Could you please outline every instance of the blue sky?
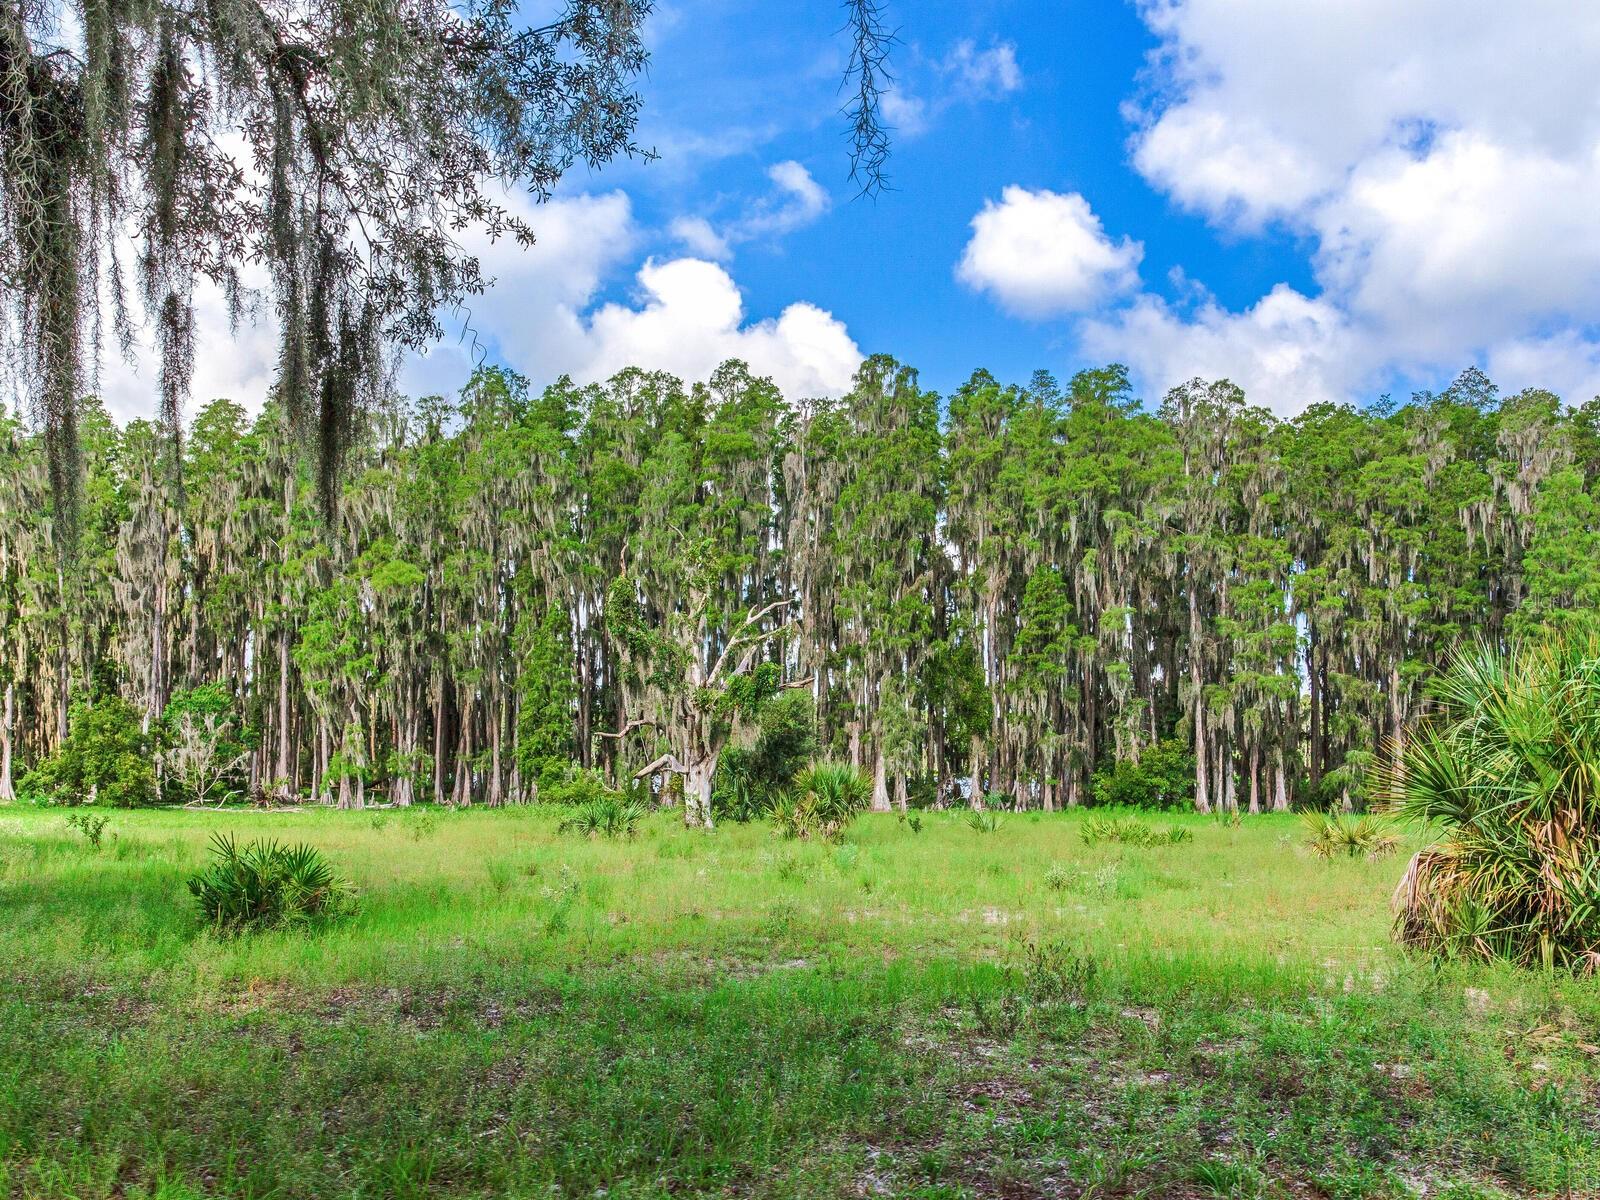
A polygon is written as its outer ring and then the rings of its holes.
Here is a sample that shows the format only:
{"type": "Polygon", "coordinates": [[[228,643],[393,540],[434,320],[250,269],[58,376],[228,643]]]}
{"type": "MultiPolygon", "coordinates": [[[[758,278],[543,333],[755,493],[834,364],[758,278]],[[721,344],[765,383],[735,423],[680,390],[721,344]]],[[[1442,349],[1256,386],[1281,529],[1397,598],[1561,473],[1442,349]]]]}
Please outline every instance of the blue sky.
{"type": "Polygon", "coordinates": [[[1011,185],[1085,195],[1113,236],[1133,235],[1143,242],[1145,274],[1166,291],[1172,267],[1204,280],[1225,305],[1247,305],[1283,279],[1309,287],[1305,255],[1291,236],[1221,237],[1202,218],[1179,211],[1130,168],[1127,144],[1132,129],[1121,108],[1140,91],[1140,76],[1157,40],[1132,6],[1114,0],[901,5],[889,11],[901,33],[893,62],[897,93],[914,96],[928,110],[921,129],[899,122],[890,165],[892,190],[872,199],[854,195],[840,118],[841,10],[832,3],[792,0],[778,4],[717,3],[675,5],[658,25],[642,141],[661,147],[662,161],[584,180],[588,189],[617,182],[628,189],[642,218],[664,227],[685,210],[724,212],[769,189],[766,171],[773,161],[798,160],[834,200],[829,210],[803,229],[738,248],[734,273],[754,317],[774,316],[797,297],[817,302],[845,322],[865,352],[888,352],[920,368],[928,385],[948,392],[980,365],[1005,378],[1023,378],[1040,366],[1065,374],[1087,363],[1060,319],[1016,319],[955,279],[975,213],[1011,185]],[[1017,87],[960,88],[943,66],[965,43],[978,55],[1009,47],[1021,78],[1017,87]]]}
{"type": "MultiPolygon", "coordinates": [[[[702,379],[724,357],[739,355],[794,396],[843,392],[861,354],[886,351],[921,369],[925,385],[947,393],[979,366],[1009,380],[1121,360],[1148,402],[1189,377],[1233,378],[1255,402],[1287,415],[1315,401],[1356,402],[1444,384],[1466,365],[1484,366],[1506,391],[1538,384],[1580,402],[1600,388],[1600,6],[1584,0],[1124,0],[978,0],[963,4],[884,0],[901,40],[893,56],[891,191],[861,200],[850,185],[839,87],[846,51],[843,8],[830,0],[668,0],[646,27],[653,54],[639,139],[660,157],[573,173],[550,203],[525,213],[540,238],[533,251],[476,244],[497,287],[472,305],[472,335],[405,364],[400,383],[412,393],[458,388],[477,355],[509,363],[541,385],[562,373],[593,380],[631,363],[702,379]]],[[[194,393],[257,400],[269,387],[275,356],[271,329],[201,338],[194,393]]],[[[148,386],[124,381],[107,392],[116,409],[148,409],[148,386]]]]}

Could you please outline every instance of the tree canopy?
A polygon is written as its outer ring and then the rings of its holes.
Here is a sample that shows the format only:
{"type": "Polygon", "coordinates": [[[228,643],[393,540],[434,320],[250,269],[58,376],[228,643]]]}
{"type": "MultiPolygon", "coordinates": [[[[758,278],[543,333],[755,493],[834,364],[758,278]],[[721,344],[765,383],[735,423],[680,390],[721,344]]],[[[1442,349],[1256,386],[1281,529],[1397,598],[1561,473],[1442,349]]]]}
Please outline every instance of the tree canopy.
{"type": "Polygon", "coordinates": [[[623,782],[640,773],[674,800],[680,775],[694,811],[746,762],[776,696],[806,697],[818,756],[851,763],[869,777],[876,807],[934,803],[1058,807],[1121,796],[1219,810],[1363,804],[1383,752],[1429,707],[1427,684],[1463,638],[1501,642],[1566,623],[1599,594],[1596,401],[1573,410],[1537,389],[1503,397],[1476,371],[1442,392],[1364,409],[1320,405],[1279,420],[1229,384],[1192,381],[1147,409],[1119,366],[1010,385],[980,370],[947,399],[926,390],[910,367],[878,356],[841,399],[792,403],[737,362],[697,384],[634,369],[592,386],[563,380],[537,394],[507,371],[480,370],[456,398],[384,403],[357,423],[335,520],[324,522],[281,404],[251,417],[229,400],[207,404],[187,431],[181,490],[163,464],[172,440],[152,421],[119,428],[93,403],[84,410],[83,539],[78,565],[63,571],[47,547],[53,509],[44,439],[11,415],[0,422],[0,792],[66,742],[72,713],[117,696],[150,728],[178,697],[215,684],[229,700],[214,722],[249,752],[236,787],[358,804],[371,797],[496,805],[536,799],[584,768],[623,782]]]}

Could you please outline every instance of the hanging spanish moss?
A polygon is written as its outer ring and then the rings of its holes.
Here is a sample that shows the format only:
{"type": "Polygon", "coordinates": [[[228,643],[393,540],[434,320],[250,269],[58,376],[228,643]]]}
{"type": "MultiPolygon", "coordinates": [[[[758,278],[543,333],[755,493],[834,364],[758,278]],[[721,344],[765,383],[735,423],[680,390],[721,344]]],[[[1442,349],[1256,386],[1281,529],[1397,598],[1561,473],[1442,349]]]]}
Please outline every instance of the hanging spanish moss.
{"type": "Polygon", "coordinates": [[[0,276],[7,289],[0,366],[13,393],[25,397],[44,436],[58,544],[71,554],[79,505],[78,404],[94,388],[107,328],[123,351],[148,340],[159,354],[160,423],[175,437],[193,369],[195,288],[203,281],[218,287],[237,321],[253,301],[246,263],[256,267],[282,339],[275,396],[315,460],[325,507],[337,496],[337,469],[358,409],[384,393],[386,369],[398,349],[423,347],[441,335],[440,317],[485,286],[477,261],[458,241],[464,229],[531,243],[532,231],[494,197],[494,185],[519,184],[542,200],[569,167],[630,153],[639,104],[635,84],[647,58],[639,32],[651,0],[569,0],[558,19],[535,29],[518,25],[515,0],[0,0],[0,276]],[[136,264],[126,285],[123,260],[136,264]]]}

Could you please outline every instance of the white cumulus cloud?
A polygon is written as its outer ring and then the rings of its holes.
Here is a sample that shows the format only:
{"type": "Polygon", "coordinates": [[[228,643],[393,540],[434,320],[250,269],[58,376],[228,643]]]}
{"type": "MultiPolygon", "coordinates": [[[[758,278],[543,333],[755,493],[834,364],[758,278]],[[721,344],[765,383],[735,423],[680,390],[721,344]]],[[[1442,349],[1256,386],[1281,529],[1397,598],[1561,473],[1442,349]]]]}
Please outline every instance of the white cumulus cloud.
{"type": "Polygon", "coordinates": [[[846,391],[863,356],[841,321],[816,306],[804,302],[788,305],[777,318],[745,323],[744,301],[732,277],[719,264],[685,257],[661,263],[649,262],[636,275],[642,295],[638,304],[605,304],[588,316],[577,318],[563,370],[585,380],[604,378],[629,365],[663,369],[687,379],[705,378],[719,363],[731,358],[745,359],[759,374],[771,376],[788,398],[835,395],[846,391]]]}
{"type": "Polygon", "coordinates": [[[1179,311],[1158,297],[1142,295],[1124,309],[1086,321],[1080,331],[1082,349],[1096,360],[1128,362],[1153,396],[1190,378],[1229,379],[1244,389],[1250,401],[1286,416],[1316,402],[1343,402],[1372,384],[1370,361],[1360,335],[1337,308],[1320,299],[1309,297],[1281,284],[1247,310],[1234,313],[1209,300],[1192,311],[1179,311]]]}
{"type": "Polygon", "coordinates": [[[1473,362],[1500,373],[1507,389],[1540,382],[1581,401],[1600,383],[1592,316],[1600,300],[1600,102],[1600,6],[1541,0],[1509,5],[1473,0],[1141,0],[1140,15],[1159,38],[1142,99],[1124,108],[1136,125],[1130,146],[1134,166],[1153,186],[1235,238],[1283,229],[1304,241],[1316,286],[1309,296],[1281,284],[1254,303],[1232,311],[1208,301],[1186,308],[1143,294],[1120,308],[1103,308],[1079,326],[1085,350],[1126,360],[1150,393],[1197,374],[1225,375],[1266,393],[1256,398],[1284,412],[1316,399],[1359,399],[1397,378],[1439,378],[1473,362]]]}
{"type": "Polygon", "coordinates": [[[1113,242],[1082,195],[1007,186],[999,202],[988,201],[971,222],[973,232],[957,268],[958,279],[975,290],[988,293],[1005,308],[1020,315],[1037,318],[1083,311],[1136,286],[1143,245],[1125,238],[1113,242]]]}
{"type": "MultiPolygon", "coordinates": [[[[535,230],[538,241],[529,248],[472,236],[467,243],[495,284],[461,312],[444,315],[448,336],[426,354],[407,356],[397,382],[407,394],[454,393],[478,362],[502,360],[540,385],[566,373],[585,382],[602,379],[626,366],[670,370],[690,380],[704,377],[728,357],[742,358],[759,374],[771,375],[791,397],[845,392],[862,355],[843,323],[823,309],[803,301],[791,303],[770,319],[749,320],[737,282],[723,267],[700,256],[647,262],[634,273],[638,299],[632,303],[600,303],[602,292],[630,262],[637,265],[642,236],[625,192],[562,196],[535,207],[519,196],[509,203],[535,230]]],[[[257,409],[269,393],[277,363],[276,327],[268,311],[230,332],[221,299],[203,287],[198,295],[193,404],[225,396],[257,409]]],[[[119,419],[155,415],[157,370],[153,354],[143,349],[131,365],[109,354],[101,374],[101,393],[119,419]]],[[[799,175],[786,174],[797,205],[815,205],[799,175]]],[[[686,225],[678,237],[694,236],[686,225]]]]}

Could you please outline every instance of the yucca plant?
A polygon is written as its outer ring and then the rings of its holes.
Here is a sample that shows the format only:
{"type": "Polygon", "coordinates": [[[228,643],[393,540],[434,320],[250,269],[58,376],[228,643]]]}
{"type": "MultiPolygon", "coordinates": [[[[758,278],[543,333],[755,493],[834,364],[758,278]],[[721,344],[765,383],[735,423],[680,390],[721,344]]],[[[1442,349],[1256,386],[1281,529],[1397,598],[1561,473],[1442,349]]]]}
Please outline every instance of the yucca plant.
{"type": "Polygon", "coordinates": [[[1482,646],[1461,653],[1431,688],[1439,710],[1398,752],[1381,786],[1382,799],[1396,814],[1440,830],[1440,837],[1413,858],[1395,894],[1398,937],[1407,945],[1438,956],[1505,960],[1521,965],[1593,970],[1600,962],[1600,635],[1592,630],[1525,644],[1512,654],[1482,646]]]}
{"type": "Polygon", "coordinates": [[[619,793],[611,793],[580,803],[571,816],[560,823],[560,832],[573,832],[589,838],[603,837],[610,839],[631,838],[635,835],[638,823],[647,813],[647,808],[637,800],[619,793]]]}
{"type": "Polygon", "coordinates": [[[219,932],[228,934],[286,927],[306,927],[354,911],[354,890],[336,875],[320,851],[308,845],[284,845],[274,840],[258,840],[239,848],[231,835],[215,834],[211,841],[212,864],[187,882],[205,920],[219,932]]]}
{"type": "Polygon", "coordinates": [[[792,791],[773,804],[771,814],[775,827],[786,837],[799,838],[818,837],[828,840],[837,840],[855,817],[867,807],[872,785],[862,772],[847,763],[817,763],[801,772],[792,791]]]}
{"type": "Polygon", "coordinates": [[[1313,811],[1303,813],[1302,820],[1307,832],[1306,844],[1317,857],[1332,859],[1339,856],[1375,859],[1389,855],[1398,847],[1400,838],[1388,830],[1387,824],[1372,815],[1313,811]]]}

